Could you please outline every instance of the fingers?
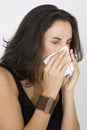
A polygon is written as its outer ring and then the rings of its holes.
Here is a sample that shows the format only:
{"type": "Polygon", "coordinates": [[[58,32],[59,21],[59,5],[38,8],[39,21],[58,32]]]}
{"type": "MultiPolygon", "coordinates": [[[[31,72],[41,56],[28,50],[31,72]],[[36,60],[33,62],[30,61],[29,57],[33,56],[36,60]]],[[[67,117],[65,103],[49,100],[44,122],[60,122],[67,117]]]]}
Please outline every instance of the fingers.
{"type": "Polygon", "coordinates": [[[71,62],[70,58],[69,57],[69,52],[65,51],[67,50],[62,50],[64,51],[59,52],[50,58],[49,62],[46,67],[45,70],[50,71],[50,69],[52,73],[53,71],[56,75],[56,73],[60,73],[64,76],[66,70],[71,62]]]}
{"type": "Polygon", "coordinates": [[[63,80],[62,88],[66,86],[67,84],[67,82],[70,78],[69,74],[67,77],[64,77],[64,82],[63,80]]]}
{"type": "Polygon", "coordinates": [[[64,75],[67,69],[71,62],[69,58],[66,63],[67,64],[65,64],[60,68],[58,69],[60,69],[60,73],[63,75],[64,75]]]}
{"type": "Polygon", "coordinates": [[[80,73],[77,62],[74,56],[72,48],[70,51],[70,54],[73,66],[74,66],[74,73],[78,73],[79,74],[80,73]]]}
{"type": "Polygon", "coordinates": [[[64,64],[66,64],[66,63],[68,59],[68,54],[65,50],[64,54],[62,54],[57,57],[56,58],[52,66],[52,68],[57,69],[57,68],[61,69],[64,64]]]}
{"type": "Polygon", "coordinates": [[[75,66],[77,66],[77,62],[73,53],[73,50],[71,48],[70,53],[71,59],[75,66]]]}
{"type": "Polygon", "coordinates": [[[53,56],[51,57],[48,63],[46,68],[49,69],[51,68],[52,70],[54,68],[55,69],[58,64],[59,64],[61,60],[64,56],[66,53],[66,51],[64,50],[62,51],[57,53],[53,56]]]}
{"type": "Polygon", "coordinates": [[[59,68],[59,71],[65,67],[63,66],[66,66],[68,62],[69,61],[70,61],[69,55],[70,54],[66,53],[59,63],[56,68],[57,68],[57,71],[59,68]]]}

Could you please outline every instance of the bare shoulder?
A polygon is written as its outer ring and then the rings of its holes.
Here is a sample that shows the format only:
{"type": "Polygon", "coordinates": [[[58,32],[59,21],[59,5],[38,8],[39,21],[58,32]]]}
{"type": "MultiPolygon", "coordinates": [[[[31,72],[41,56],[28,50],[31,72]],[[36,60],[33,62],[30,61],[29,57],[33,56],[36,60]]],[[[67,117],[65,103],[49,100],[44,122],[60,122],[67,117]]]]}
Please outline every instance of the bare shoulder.
{"type": "Polygon", "coordinates": [[[0,130],[2,129],[5,130],[19,130],[23,129],[24,125],[23,117],[22,115],[21,108],[18,98],[18,92],[16,84],[14,79],[12,75],[9,71],[2,67],[0,67],[0,130]]]}
{"type": "Polygon", "coordinates": [[[18,91],[16,83],[12,75],[8,70],[3,67],[0,67],[0,89],[5,90],[3,91],[7,90],[5,91],[9,90],[7,91],[12,91],[14,94],[18,96],[18,91]]]}

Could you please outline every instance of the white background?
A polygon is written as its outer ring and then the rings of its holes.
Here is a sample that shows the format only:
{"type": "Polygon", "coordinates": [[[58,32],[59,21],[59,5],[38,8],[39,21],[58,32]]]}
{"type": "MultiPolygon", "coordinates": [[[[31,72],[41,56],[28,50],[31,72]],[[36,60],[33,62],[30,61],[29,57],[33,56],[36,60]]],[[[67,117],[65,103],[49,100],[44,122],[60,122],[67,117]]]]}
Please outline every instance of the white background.
{"type": "Polygon", "coordinates": [[[80,77],[75,89],[75,100],[77,112],[80,124],[80,129],[83,130],[87,130],[87,67],[86,69],[87,63],[87,4],[86,0],[49,0],[49,2],[46,1],[48,0],[32,0],[30,3],[30,0],[0,0],[0,57],[2,56],[4,51],[3,43],[3,37],[7,40],[14,34],[18,26],[22,19],[25,15],[25,14],[29,12],[32,8],[41,4],[54,4],[58,7],[66,10],[73,14],[77,19],[78,23],[80,36],[83,49],[84,53],[84,57],[82,61],[82,62],[79,63],[80,73],[80,77]]]}

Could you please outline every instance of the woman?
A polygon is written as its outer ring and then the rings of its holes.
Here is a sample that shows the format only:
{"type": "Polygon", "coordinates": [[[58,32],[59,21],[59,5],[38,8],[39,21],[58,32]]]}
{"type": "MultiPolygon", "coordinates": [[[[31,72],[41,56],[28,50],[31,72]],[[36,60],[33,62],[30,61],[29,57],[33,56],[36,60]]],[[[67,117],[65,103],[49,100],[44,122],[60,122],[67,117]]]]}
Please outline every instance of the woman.
{"type": "Polygon", "coordinates": [[[79,76],[79,71],[77,61],[80,61],[82,59],[82,55],[78,30],[77,23],[75,17],[63,10],[58,9],[55,5],[42,5],[37,7],[32,10],[25,16],[20,25],[16,33],[12,39],[8,42],[6,47],[5,52],[0,61],[0,129],[3,130],[62,130],[80,130],[79,125],[75,108],[74,99],[74,88],[76,83],[79,76]],[[65,46],[69,47],[71,60],[67,57],[70,55],[66,52],[68,51],[63,50],[57,53],[51,57],[47,65],[45,65],[43,61],[45,57],[56,51],[60,50],[60,49],[65,46]],[[64,77],[64,73],[72,61],[74,67],[74,71],[71,76],[64,77]],[[76,57],[75,60],[74,53],[76,57]]]}

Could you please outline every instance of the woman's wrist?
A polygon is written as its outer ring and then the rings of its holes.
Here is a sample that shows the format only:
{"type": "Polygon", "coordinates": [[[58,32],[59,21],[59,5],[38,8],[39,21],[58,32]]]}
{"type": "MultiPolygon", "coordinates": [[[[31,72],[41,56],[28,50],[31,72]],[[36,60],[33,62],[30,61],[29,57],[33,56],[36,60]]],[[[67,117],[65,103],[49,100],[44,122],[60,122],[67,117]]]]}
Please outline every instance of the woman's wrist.
{"type": "Polygon", "coordinates": [[[53,93],[55,92],[50,93],[46,91],[45,91],[41,94],[44,96],[52,98],[55,100],[56,100],[58,93],[53,93]]]}
{"type": "Polygon", "coordinates": [[[68,96],[73,97],[74,95],[74,90],[66,91],[67,90],[62,90],[62,95],[66,97],[70,97],[68,96]]]}
{"type": "Polygon", "coordinates": [[[52,114],[54,110],[56,104],[56,100],[55,100],[51,97],[40,95],[36,105],[36,108],[43,111],[44,113],[48,114],[52,114]]]}
{"type": "Polygon", "coordinates": [[[70,91],[72,92],[62,92],[62,98],[63,106],[71,103],[74,102],[74,91],[70,91]]]}

